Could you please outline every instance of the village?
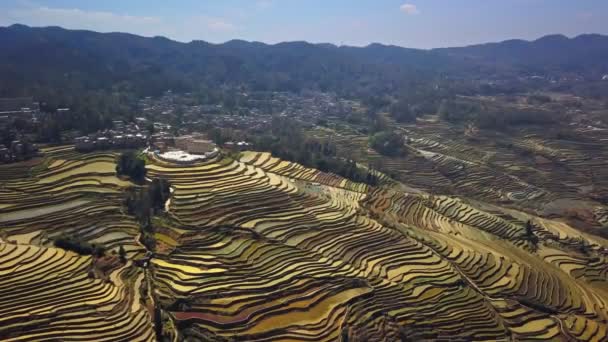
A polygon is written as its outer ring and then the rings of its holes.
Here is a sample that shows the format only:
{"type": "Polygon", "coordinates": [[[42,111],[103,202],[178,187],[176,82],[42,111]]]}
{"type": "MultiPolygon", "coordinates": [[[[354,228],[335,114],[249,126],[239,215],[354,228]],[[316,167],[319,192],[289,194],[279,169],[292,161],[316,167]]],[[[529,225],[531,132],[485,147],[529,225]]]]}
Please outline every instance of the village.
{"type": "Polygon", "coordinates": [[[184,130],[196,128],[201,129],[217,128],[224,129],[245,130],[255,133],[268,131],[273,116],[288,117],[306,126],[310,126],[321,120],[343,117],[362,108],[358,101],[342,99],[333,94],[318,92],[308,92],[300,94],[285,92],[264,92],[242,93],[234,95],[237,99],[228,103],[198,104],[195,95],[188,93],[180,96],[168,90],[161,98],[147,98],[140,100],[139,105],[142,115],[154,121],[155,127],[161,123],[170,124],[177,124],[184,130]]]}
{"type": "MultiPolygon", "coordinates": [[[[85,153],[99,150],[122,149],[145,149],[158,154],[160,158],[183,162],[190,162],[212,157],[221,149],[231,152],[249,149],[254,146],[245,140],[248,134],[267,133],[271,128],[271,121],[274,116],[291,118],[305,127],[312,127],[316,123],[329,119],[343,117],[361,109],[359,102],[339,98],[333,94],[318,92],[309,92],[302,94],[283,92],[260,92],[235,94],[236,100],[229,103],[202,104],[191,94],[176,94],[169,90],[159,98],[146,97],[138,101],[138,114],[129,122],[122,120],[113,120],[111,127],[86,135],[76,131],[61,132],[61,144],[74,144],[76,151],[85,153]],[[229,138],[224,137],[220,139],[209,134],[214,131],[229,132],[229,138]]],[[[17,122],[23,122],[35,127],[47,116],[69,114],[70,108],[58,108],[56,113],[50,114],[42,111],[39,104],[30,97],[18,98],[0,99],[0,128],[4,128],[17,122]]],[[[0,145],[0,163],[10,163],[29,159],[37,155],[39,137],[33,133],[17,135],[14,140],[6,141],[0,145]]]]}
{"type": "MultiPolygon", "coordinates": [[[[39,121],[40,113],[39,103],[34,102],[32,98],[25,97],[21,98],[0,99],[0,129],[4,129],[14,122],[18,121],[35,123],[39,121]]],[[[30,158],[37,154],[37,147],[26,139],[22,139],[15,137],[2,136],[0,143],[0,163],[9,163],[22,161],[30,158]]]]}

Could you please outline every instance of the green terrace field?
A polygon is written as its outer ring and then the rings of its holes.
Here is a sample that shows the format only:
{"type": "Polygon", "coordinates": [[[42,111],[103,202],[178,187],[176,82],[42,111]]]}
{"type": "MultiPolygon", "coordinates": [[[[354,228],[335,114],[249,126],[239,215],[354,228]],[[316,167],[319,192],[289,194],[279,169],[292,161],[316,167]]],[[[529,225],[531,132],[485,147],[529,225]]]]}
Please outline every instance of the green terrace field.
{"type": "MultiPolygon", "coordinates": [[[[475,196],[466,197],[451,193],[434,193],[422,185],[424,177],[442,179],[435,167],[409,173],[411,183],[386,182],[375,188],[275,158],[268,153],[244,152],[237,160],[222,156],[196,165],[176,165],[148,157],[147,179],[166,179],[171,189],[165,212],[155,214],[150,227],[143,227],[125,208],[126,189],[137,186],[115,176],[116,152],[80,154],[68,146],[44,150],[44,158],[31,162],[0,167],[0,340],[133,341],[161,339],[176,341],[417,341],[429,340],[482,341],[510,340],[608,341],[608,239],[574,228],[568,221],[521,208],[498,199],[513,193],[519,203],[533,203],[538,196],[561,198],[553,187],[533,185],[510,174],[491,173],[482,165],[470,166],[480,173],[461,177],[459,182],[444,180],[446,187],[475,190],[475,196]],[[52,246],[55,238],[68,234],[108,249],[104,257],[81,255],[52,246]],[[127,252],[123,263],[112,253],[121,247],[127,252]],[[488,188],[486,177],[494,177],[495,188],[488,188]],[[155,241],[141,244],[143,234],[155,241]]],[[[416,149],[428,151],[424,161],[450,166],[454,159],[473,160],[475,151],[448,154],[454,147],[443,149],[418,133],[416,149]]]]}

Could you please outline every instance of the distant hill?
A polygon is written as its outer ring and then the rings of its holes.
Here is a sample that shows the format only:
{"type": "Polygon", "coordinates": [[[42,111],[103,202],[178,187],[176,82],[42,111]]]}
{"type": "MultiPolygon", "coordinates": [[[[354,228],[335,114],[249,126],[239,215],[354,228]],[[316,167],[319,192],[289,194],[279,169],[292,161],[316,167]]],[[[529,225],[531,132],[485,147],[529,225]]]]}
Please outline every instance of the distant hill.
{"type": "Polygon", "coordinates": [[[608,36],[593,34],[586,34],[571,39],[562,35],[549,35],[533,41],[515,40],[510,40],[498,43],[492,43],[453,48],[437,49],[433,51],[454,58],[465,59],[472,63],[490,64],[514,67],[519,69],[543,74],[565,72],[576,72],[592,79],[595,77],[600,78],[608,72],[608,36]]]}
{"type": "Polygon", "coordinates": [[[389,93],[401,88],[405,83],[433,79],[440,75],[457,75],[461,77],[479,77],[490,70],[495,74],[579,72],[588,78],[608,73],[608,37],[599,35],[584,35],[572,39],[562,36],[548,36],[532,42],[517,40],[455,48],[424,50],[374,44],[364,47],[340,47],[329,44],[312,44],[305,42],[290,42],[273,45],[235,40],[220,44],[213,44],[202,41],[182,43],[161,37],[147,38],[125,33],[100,33],[88,31],[68,30],[57,27],[35,28],[22,25],[0,28],[0,80],[0,97],[45,94],[57,89],[76,92],[115,89],[128,90],[139,96],[158,94],[165,90],[188,91],[221,87],[225,85],[243,85],[255,90],[291,90],[310,89],[333,90],[349,95],[372,93],[389,93]]]}
{"type": "Polygon", "coordinates": [[[212,44],[201,41],[182,43],[159,37],[147,38],[121,33],[103,33],[67,30],[58,27],[32,28],[21,25],[14,25],[7,28],[0,28],[0,41],[3,51],[0,55],[0,79],[5,80],[0,87],[0,96],[27,95],[29,90],[41,87],[74,87],[90,89],[108,88],[126,81],[140,95],[157,93],[167,89],[190,90],[204,84],[213,87],[226,84],[244,85],[261,90],[271,89],[294,90],[309,88],[352,90],[361,87],[373,86],[382,89],[391,84],[404,79],[414,66],[424,70],[425,64],[417,63],[409,64],[407,70],[400,67],[407,64],[401,60],[402,53],[412,56],[421,61],[432,52],[395,48],[395,53],[386,54],[383,48],[371,47],[367,49],[341,48],[331,45],[317,45],[304,42],[291,42],[272,45],[233,40],[223,44],[212,44]]]}

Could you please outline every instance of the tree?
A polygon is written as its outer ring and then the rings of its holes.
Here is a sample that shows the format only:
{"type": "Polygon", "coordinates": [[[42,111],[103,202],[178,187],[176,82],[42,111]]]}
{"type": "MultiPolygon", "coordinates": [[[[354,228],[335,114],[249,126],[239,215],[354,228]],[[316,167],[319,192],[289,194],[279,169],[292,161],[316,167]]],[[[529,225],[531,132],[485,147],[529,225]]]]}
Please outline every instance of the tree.
{"type": "Polygon", "coordinates": [[[123,246],[121,245],[119,248],[119,256],[122,263],[126,263],[127,259],[126,258],[126,252],[123,246]]]}
{"type": "Polygon", "coordinates": [[[371,122],[371,126],[372,132],[380,132],[388,130],[390,126],[389,122],[385,116],[385,115],[378,113],[374,113],[376,114],[370,117],[371,122]]]}
{"type": "Polygon", "coordinates": [[[131,151],[127,151],[129,152],[122,153],[118,161],[116,169],[117,174],[130,177],[133,181],[137,183],[141,183],[144,181],[146,173],[145,162],[143,159],[137,157],[137,155],[131,151]]]}
{"type": "Polygon", "coordinates": [[[151,207],[155,209],[163,209],[167,200],[169,199],[170,195],[170,186],[167,180],[162,178],[158,178],[153,180],[149,187],[149,195],[151,203],[151,207]]]}
{"type": "Polygon", "coordinates": [[[146,125],[146,129],[150,135],[154,134],[156,130],[154,124],[155,123],[150,122],[146,125]]]}
{"type": "Polygon", "coordinates": [[[222,146],[226,141],[226,140],[222,131],[220,128],[213,128],[210,132],[210,136],[212,141],[219,146],[222,146]]]}
{"type": "Polygon", "coordinates": [[[40,140],[44,142],[57,143],[61,143],[61,136],[62,126],[55,114],[49,114],[44,117],[39,127],[39,130],[37,134],[40,140]]]}
{"type": "Polygon", "coordinates": [[[589,243],[582,237],[580,237],[576,239],[577,244],[577,248],[580,253],[584,255],[588,255],[591,250],[591,247],[589,243]]]}
{"type": "Polygon", "coordinates": [[[416,115],[411,109],[409,104],[403,100],[399,100],[390,107],[390,113],[393,118],[398,122],[402,123],[409,122],[416,122],[416,115]]]}
{"type": "Polygon", "coordinates": [[[535,235],[534,230],[534,225],[530,219],[526,223],[525,228],[525,232],[524,239],[530,242],[536,248],[539,242],[539,238],[535,235]]]}
{"type": "Polygon", "coordinates": [[[149,191],[144,191],[147,189],[144,187],[138,188],[130,187],[126,192],[125,204],[129,215],[134,215],[141,226],[146,226],[150,224],[150,212],[152,207],[150,198],[149,191]]]}
{"type": "Polygon", "coordinates": [[[370,145],[379,153],[388,156],[393,157],[397,157],[405,155],[407,153],[407,149],[405,147],[404,140],[402,136],[395,132],[388,131],[384,131],[374,134],[370,139],[370,145]]]}

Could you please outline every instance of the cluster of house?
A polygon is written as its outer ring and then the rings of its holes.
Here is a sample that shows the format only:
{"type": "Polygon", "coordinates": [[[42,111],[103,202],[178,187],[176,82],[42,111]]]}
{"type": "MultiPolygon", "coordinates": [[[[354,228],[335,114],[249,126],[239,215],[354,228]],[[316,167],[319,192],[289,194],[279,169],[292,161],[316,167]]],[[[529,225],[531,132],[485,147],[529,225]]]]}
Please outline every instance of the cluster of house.
{"type": "Polygon", "coordinates": [[[35,102],[32,97],[22,97],[18,98],[0,98],[0,115],[5,116],[27,116],[31,117],[35,113],[39,112],[39,103],[35,102]]]}
{"type": "Polygon", "coordinates": [[[142,148],[147,146],[148,142],[148,136],[140,129],[138,125],[134,123],[126,124],[121,121],[114,121],[113,124],[114,128],[113,129],[75,138],[74,142],[76,150],[82,152],[88,152],[96,150],[134,148],[142,148]]]}
{"type": "Polygon", "coordinates": [[[319,92],[307,92],[302,94],[287,92],[240,92],[234,95],[239,99],[234,106],[226,106],[222,104],[197,104],[197,99],[190,94],[176,94],[169,91],[159,98],[145,98],[140,100],[139,105],[143,113],[148,117],[160,122],[183,122],[182,126],[195,127],[205,131],[208,127],[236,129],[256,133],[267,132],[271,125],[273,115],[281,115],[294,118],[304,123],[313,123],[322,118],[344,117],[362,109],[360,102],[343,99],[334,94],[319,92]]]}
{"type": "Polygon", "coordinates": [[[36,122],[40,113],[40,108],[39,103],[35,102],[32,97],[23,97],[19,98],[0,98],[0,128],[3,128],[9,125],[14,119],[21,119],[32,122],[36,122]]]}
{"type": "Polygon", "coordinates": [[[131,148],[141,148],[147,146],[147,138],[145,135],[138,133],[139,134],[113,135],[107,136],[103,135],[93,134],[86,136],[79,137],[75,139],[75,147],[77,151],[84,152],[88,152],[97,150],[131,148]]]}
{"type": "Polygon", "coordinates": [[[36,146],[30,143],[19,140],[15,140],[7,147],[4,145],[0,144],[0,163],[9,163],[26,160],[36,154],[38,150],[36,146]]]}
{"type": "Polygon", "coordinates": [[[149,144],[152,149],[159,152],[164,152],[168,151],[171,147],[175,145],[175,137],[171,134],[165,132],[156,133],[151,135],[149,140],[149,144]]]}
{"type": "Polygon", "coordinates": [[[264,132],[269,130],[271,125],[272,117],[271,115],[261,115],[263,114],[252,116],[241,116],[226,114],[219,114],[206,117],[205,121],[214,127],[234,129],[243,130],[247,130],[253,132],[264,132]]]}

